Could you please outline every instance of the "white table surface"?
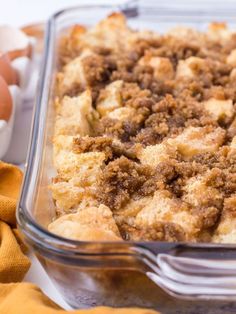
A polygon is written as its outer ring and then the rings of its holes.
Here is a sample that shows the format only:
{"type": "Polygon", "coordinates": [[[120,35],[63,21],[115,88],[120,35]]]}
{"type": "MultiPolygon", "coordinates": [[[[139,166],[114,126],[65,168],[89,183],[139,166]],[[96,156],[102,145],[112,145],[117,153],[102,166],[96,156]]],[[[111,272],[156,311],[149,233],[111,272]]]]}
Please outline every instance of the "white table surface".
{"type": "MultiPolygon", "coordinates": [[[[105,0],[97,0],[93,1],[79,0],[42,0],[38,1],[26,0],[0,0],[0,4],[2,4],[0,12],[0,23],[5,25],[20,26],[26,25],[30,23],[45,21],[50,15],[56,11],[69,6],[89,4],[96,3],[96,4],[103,3],[110,3],[114,4],[123,1],[105,0]]],[[[44,270],[32,252],[29,256],[32,262],[32,265],[29,271],[25,276],[24,281],[37,284],[44,292],[47,295],[57,303],[66,309],[70,309],[70,308],[61,297],[44,270]]],[[[26,154],[26,149],[28,142],[32,113],[32,102],[28,101],[24,106],[22,116],[18,120],[13,134],[13,138],[11,150],[15,151],[22,156],[22,163],[26,154]]],[[[14,162],[13,160],[5,160],[7,161],[14,162]]]]}

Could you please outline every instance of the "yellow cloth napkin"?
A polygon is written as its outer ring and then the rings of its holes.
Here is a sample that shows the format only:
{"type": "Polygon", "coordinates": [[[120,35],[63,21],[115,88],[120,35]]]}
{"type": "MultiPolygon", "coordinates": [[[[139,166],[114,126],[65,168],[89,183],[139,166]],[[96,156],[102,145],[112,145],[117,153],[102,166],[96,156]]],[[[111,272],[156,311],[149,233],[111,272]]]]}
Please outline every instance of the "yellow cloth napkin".
{"type": "Polygon", "coordinates": [[[15,214],[16,204],[22,179],[22,175],[21,171],[17,168],[13,166],[0,161],[0,282],[4,283],[21,281],[28,270],[30,266],[30,262],[28,258],[23,254],[22,249],[22,244],[16,230],[13,229],[16,225],[16,221],[15,214]]]}
{"type": "Polygon", "coordinates": [[[7,314],[67,314],[65,313],[89,314],[157,314],[157,312],[152,310],[146,309],[129,308],[117,309],[105,307],[98,307],[87,310],[81,310],[67,311],[63,310],[46,296],[41,291],[38,287],[30,283],[9,283],[12,282],[17,282],[21,281],[28,270],[30,266],[30,261],[24,254],[25,248],[15,227],[16,223],[15,214],[16,204],[22,179],[22,174],[20,170],[14,166],[5,163],[0,161],[0,314],[7,314]]]}
{"type": "Polygon", "coordinates": [[[146,309],[139,309],[135,308],[129,309],[127,308],[119,309],[104,307],[98,307],[86,310],[80,310],[64,311],[57,305],[44,295],[38,287],[32,284],[28,283],[21,283],[17,284],[0,284],[0,313],[3,314],[59,314],[67,313],[74,314],[157,314],[157,312],[152,310],[146,309]]]}

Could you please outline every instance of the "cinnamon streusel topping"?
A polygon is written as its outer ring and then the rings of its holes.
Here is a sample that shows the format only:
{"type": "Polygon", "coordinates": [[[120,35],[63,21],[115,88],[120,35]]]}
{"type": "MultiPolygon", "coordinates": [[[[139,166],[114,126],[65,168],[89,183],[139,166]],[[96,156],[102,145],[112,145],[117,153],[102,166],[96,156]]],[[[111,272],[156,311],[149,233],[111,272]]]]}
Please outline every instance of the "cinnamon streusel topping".
{"type": "Polygon", "coordinates": [[[58,215],[49,226],[49,230],[63,236],[81,240],[105,240],[190,241],[196,242],[200,241],[236,243],[236,89],[235,85],[236,73],[236,33],[229,30],[225,24],[211,24],[206,32],[201,32],[183,27],[178,27],[162,35],[149,31],[137,31],[129,28],[123,15],[114,13],[92,28],[87,28],[77,25],[61,40],[60,51],[60,67],[57,75],[56,110],[54,141],[54,163],[58,174],[50,186],[58,215]]]}

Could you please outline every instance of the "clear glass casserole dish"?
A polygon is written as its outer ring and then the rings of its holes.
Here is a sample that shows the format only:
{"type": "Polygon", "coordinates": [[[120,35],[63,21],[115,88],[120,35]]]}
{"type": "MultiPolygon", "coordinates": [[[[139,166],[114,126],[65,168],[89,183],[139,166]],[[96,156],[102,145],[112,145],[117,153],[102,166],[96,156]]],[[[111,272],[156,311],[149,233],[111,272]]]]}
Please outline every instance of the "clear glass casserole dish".
{"type": "Polygon", "coordinates": [[[57,67],[57,42],[64,30],[77,23],[87,25],[94,24],[113,11],[121,11],[127,16],[129,25],[135,28],[144,28],[161,31],[165,31],[177,24],[185,25],[203,30],[210,21],[227,21],[230,27],[235,27],[234,13],[231,9],[232,2],[227,2],[228,7],[224,4],[216,4],[213,11],[211,1],[207,2],[199,1],[195,2],[177,1],[173,4],[166,3],[157,5],[155,1],[141,2],[131,1],[119,7],[115,6],[86,6],[67,9],[57,13],[49,20],[47,28],[43,61],[35,108],[33,125],[24,181],[17,215],[19,225],[27,241],[32,248],[53,281],[67,302],[73,307],[87,307],[97,305],[150,307],[168,313],[176,313],[176,307],[182,313],[191,313],[197,309],[198,313],[206,313],[206,306],[210,313],[219,313],[236,310],[233,303],[226,303],[236,299],[236,246],[232,245],[150,242],[84,242],[71,240],[60,237],[47,231],[47,225],[55,215],[55,208],[48,187],[51,179],[55,174],[52,161],[52,145],[51,141],[54,121],[54,107],[52,103],[55,74],[57,67]],[[179,301],[172,297],[183,299],[179,301]]]}

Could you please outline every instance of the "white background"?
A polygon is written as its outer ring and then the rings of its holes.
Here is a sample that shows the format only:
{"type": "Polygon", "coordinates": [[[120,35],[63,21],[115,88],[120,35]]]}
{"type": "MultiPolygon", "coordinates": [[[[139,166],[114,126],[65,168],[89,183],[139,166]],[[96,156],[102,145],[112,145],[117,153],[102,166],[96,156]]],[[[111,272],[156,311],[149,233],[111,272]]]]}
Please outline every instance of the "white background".
{"type": "Polygon", "coordinates": [[[31,0],[0,0],[0,24],[8,24],[17,26],[21,26],[26,24],[40,22],[45,21],[52,14],[56,11],[70,6],[92,4],[97,4],[104,3],[113,4],[125,2],[125,0],[88,0],[90,1],[82,0],[37,0],[39,1],[31,0]]]}

